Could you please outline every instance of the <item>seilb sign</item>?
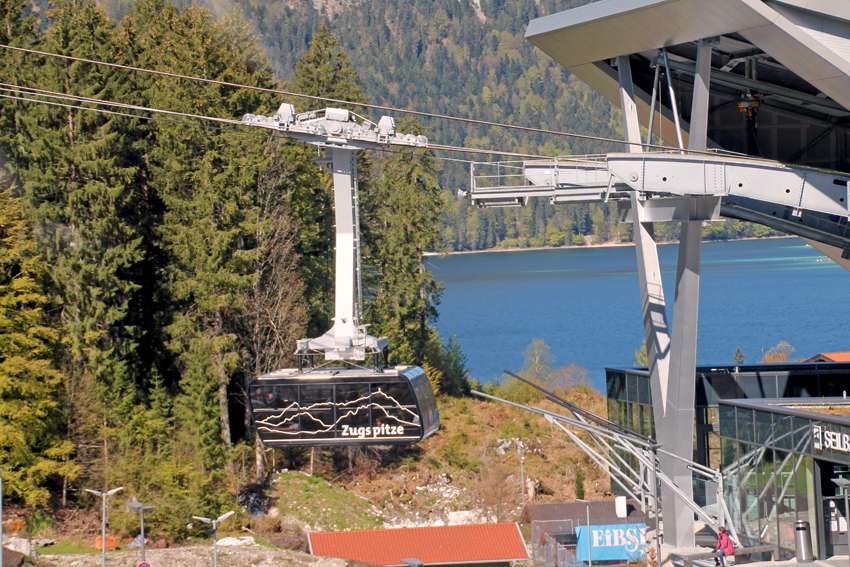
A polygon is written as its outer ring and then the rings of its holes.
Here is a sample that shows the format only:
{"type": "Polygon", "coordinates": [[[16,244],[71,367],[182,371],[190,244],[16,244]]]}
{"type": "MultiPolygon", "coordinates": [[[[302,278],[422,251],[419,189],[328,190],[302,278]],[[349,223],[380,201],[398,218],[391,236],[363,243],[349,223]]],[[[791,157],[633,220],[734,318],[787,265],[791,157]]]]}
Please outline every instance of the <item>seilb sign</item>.
{"type": "Polygon", "coordinates": [[[577,539],[576,556],[579,561],[633,560],[645,555],[646,537],[646,524],[619,524],[615,525],[590,525],[590,558],[588,558],[588,526],[580,526],[576,528],[577,539]]]}

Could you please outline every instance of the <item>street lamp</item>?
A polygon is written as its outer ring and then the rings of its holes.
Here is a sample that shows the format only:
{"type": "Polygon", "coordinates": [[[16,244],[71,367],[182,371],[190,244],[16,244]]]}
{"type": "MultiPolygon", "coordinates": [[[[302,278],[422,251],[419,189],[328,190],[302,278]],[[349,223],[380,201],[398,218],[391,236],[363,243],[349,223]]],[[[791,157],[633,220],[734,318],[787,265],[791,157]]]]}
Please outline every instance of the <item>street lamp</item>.
{"type": "Polygon", "coordinates": [[[217,525],[235,513],[233,510],[224,514],[213,520],[208,518],[193,516],[193,520],[194,519],[198,520],[206,524],[212,524],[213,528],[212,527],[214,538],[214,567],[217,567],[217,525]]]}
{"type": "Polygon", "coordinates": [[[588,562],[588,567],[592,567],[591,546],[591,537],[590,520],[589,507],[590,501],[581,499],[575,499],[579,502],[583,502],[586,504],[587,524],[587,540],[588,562]]]}
{"type": "Polygon", "coordinates": [[[113,495],[122,490],[123,490],[124,486],[104,492],[90,489],[84,489],[86,491],[102,498],[102,537],[101,541],[102,551],[102,567],[105,567],[106,563],[105,555],[106,541],[106,501],[107,497],[113,495]]]}
{"type": "Polygon", "coordinates": [[[3,567],[3,563],[2,540],[3,536],[2,519],[2,499],[3,495],[2,490],[2,474],[4,468],[0,467],[0,567],[3,567]]]}
{"type": "Polygon", "coordinates": [[[831,481],[841,488],[844,496],[845,508],[844,514],[846,523],[845,528],[848,541],[848,554],[850,554],[850,508],[848,508],[848,488],[850,488],[850,480],[843,478],[833,478],[831,481]]]}
{"type": "Polygon", "coordinates": [[[127,503],[127,506],[140,513],[141,525],[141,561],[145,563],[145,540],[144,513],[150,511],[156,508],[156,506],[145,506],[141,503],[137,501],[127,503]]]}

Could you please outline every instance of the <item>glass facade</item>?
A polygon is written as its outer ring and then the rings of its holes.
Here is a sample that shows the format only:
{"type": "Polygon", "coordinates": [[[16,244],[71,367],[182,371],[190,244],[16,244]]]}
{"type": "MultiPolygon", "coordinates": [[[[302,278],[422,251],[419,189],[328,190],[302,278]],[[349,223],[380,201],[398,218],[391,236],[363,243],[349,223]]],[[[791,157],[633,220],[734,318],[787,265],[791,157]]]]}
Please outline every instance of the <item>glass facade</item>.
{"type": "MultiPolygon", "coordinates": [[[[717,408],[721,400],[842,396],[843,392],[850,389],[850,363],[819,363],[806,363],[736,365],[696,368],[695,409],[696,421],[694,445],[694,460],[712,468],[720,467],[722,458],[717,408]]],[[[607,368],[606,374],[609,420],[642,434],[654,437],[654,422],[652,418],[651,393],[647,369],[637,368],[607,368]]],[[[783,448],[791,450],[790,437],[783,448]]],[[[764,431],[765,423],[759,425],[764,431]]]]}
{"type": "Polygon", "coordinates": [[[829,479],[850,464],[850,424],[846,418],[779,406],[780,400],[767,400],[747,402],[738,400],[719,403],[719,423],[725,500],[731,516],[731,521],[744,545],[775,543],[779,545],[781,559],[789,559],[795,555],[794,525],[797,520],[809,521],[816,555],[821,558],[833,554],[824,548],[832,542],[819,512],[823,507],[823,497],[835,494],[835,488],[829,479]],[[817,478],[822,473],[826,480],[817,478]]]}

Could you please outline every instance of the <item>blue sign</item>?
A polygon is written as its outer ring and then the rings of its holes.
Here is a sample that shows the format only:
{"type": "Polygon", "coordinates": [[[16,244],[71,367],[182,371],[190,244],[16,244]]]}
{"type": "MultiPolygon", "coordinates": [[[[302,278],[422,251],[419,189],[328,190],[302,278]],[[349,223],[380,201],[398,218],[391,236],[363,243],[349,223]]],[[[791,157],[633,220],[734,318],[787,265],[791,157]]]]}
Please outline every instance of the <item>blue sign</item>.
{"type": "MultiPolygon", "coordinates": [[[[613,560],[632,560],[645,556],[646,536],[646,524],[619,524],[617,525],[590,525],[590,559],[594,561],[613,560]]],[[[576,531],[577,537],[576,556],[579,561],[588,561],[588,526],[577,526],[576,531]]]]}

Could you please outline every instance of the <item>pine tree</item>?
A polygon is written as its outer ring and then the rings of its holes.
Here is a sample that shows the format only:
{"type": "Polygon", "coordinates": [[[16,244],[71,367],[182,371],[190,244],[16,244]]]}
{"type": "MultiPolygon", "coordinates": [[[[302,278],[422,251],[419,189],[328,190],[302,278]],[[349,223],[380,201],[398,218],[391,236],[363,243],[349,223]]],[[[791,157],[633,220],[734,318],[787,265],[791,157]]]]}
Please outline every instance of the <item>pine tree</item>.
{"type": "Polygon", "coordinates": [[[43,311],[49,301],[38,284],[45,271],[44,259],[37,254],[32,232],[32,224],[24,218],[22,200],[13,194],[13,188],[0,177],[0,464],[4,469],[4,488],[7,495],[33,505],[45,505],[50,497],[48,483],[62,476],[73,480],[79,472],[77,465],[67,459],[74,447],[62,437],[60,395],[61,375],[52,365],[52,346],[59,338],[59,330],[48,325],[43,311]]]}
{"type": "MultiPolygon", "coordinates": [[[[156,128],[156,144],[150,151],[151,182],[163,204],[164,212],[157,235],[167,253],[166,288],[175,312],[168,326],[171,350],[177,357],[182,395],[175,409],[179,430],[196,449],[205,468],[211,471],[227,463],[233,438],[230,410],[231,383],[243,373],[244,358],[245,316],[257,278],[257,266],[262,254],[258,238],[264,230],[259,225],[263,212],[258,206],[257,177],[269,160],[264,154],[265,138],[161,123],[156,128]]],[[[270,88],[276,86],[262,53],[244,21],[235,16],[216,21],[207,10],[193,6],[181,11],[156,0],[140,1],[125,23],[128,50],[142,61],[183,74],[270,88]]],[[[273,114],[279,104],[269,95],[189,81],[167,79],[150,83],[146,96],[153,107],[203,115],[239,117],[246,113],[273,114]]]]}
{"type": "MultiPolygon", "coordinates": [[[[439,169],[430,150],[419,148],[399,148],[379,162],[380,174],[374,185],[374,201],[381,204],[375,214],[372,229],[376,237],[368,259],[374,266],[380,280],[375,291],[371,320],[379,332],[387,334],[395,356],[404,364],[424,364],[426,348],[431,337],[430,327],[435,322],[442,289],[425,266],[425,253],[442,249],[440,229],[440,216],[445,207],[437,180],[439,169]]],[[[407,134],[422,135],[427,133],[415,119],[404,119],[397,129],[407,134]]]]}
{"type": "MultiPolygon", "coordinates": [[[[127,417],[138,400],[137,384],[143,366],[135,351],[141,333],[130,312],[142,307],[135,297],[141,287],[136,270],[144,255],[139,227],[144,209],[139,156],[133,145],[134,126],[131,119],[72,109],[24,103],[16,116],[15,140],[11,147],[12,167],[23,183],[27,214],[36,225],[37,241],[47,263],[47,291],[61,329],[62,345],[57,355],[64,375],[67,427],[78,451],[77,457],[83,466],[98,465],[89,471],[101,481],[107,473],[109,442],[115,425],[127,417]]],[[[98,60],[110,60],[113,55],[114,24],[92,2],[61,3],[49,13],[53,21],[39,47],[45,51],[98,60]]],[[[29,66],[27,78],[45,89],[110,100],[121,99],[127,72],[100,66],[46,57],[29,66]]]]}

